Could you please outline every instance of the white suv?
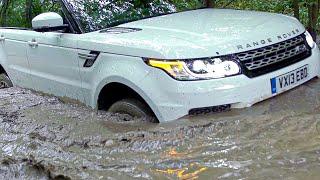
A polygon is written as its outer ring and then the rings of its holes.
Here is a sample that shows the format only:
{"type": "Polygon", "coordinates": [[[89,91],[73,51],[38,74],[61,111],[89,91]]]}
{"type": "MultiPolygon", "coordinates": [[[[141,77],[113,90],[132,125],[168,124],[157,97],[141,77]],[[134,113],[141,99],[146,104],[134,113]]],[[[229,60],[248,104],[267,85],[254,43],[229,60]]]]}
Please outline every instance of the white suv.
{"type": "Polygon", "coordinates": [[[300,85],[311,79],[320,75],[320,59],[319,50],[312,38],[302,25],[294,18],[288,16],[269,13],[247,11],[199,8],[194,10],[177,8],[169,1],[157,1],[157,7],[152,2],[142,9],[129,2],[119,3],[106,0],[95,1],[75,0],[60,0],[58,5],[62,13],[58,14],[53,12],[41,14],[32,20],[33,29],[13,28],[0,28],[0,77],[1,87],[18,86],[62,97],[66,97],[77,100],[93,108],[107,110],[118,113],[125,113],[135,116],[155,116],[160,122],[174,120],[184,116],[247,107],[300,85]]]}

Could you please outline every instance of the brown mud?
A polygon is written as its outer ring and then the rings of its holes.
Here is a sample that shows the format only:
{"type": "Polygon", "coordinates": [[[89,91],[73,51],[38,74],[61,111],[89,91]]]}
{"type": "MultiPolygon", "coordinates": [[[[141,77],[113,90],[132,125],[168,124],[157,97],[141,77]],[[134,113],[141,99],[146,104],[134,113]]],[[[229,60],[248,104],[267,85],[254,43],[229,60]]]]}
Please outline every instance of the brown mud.
{"type": "Polygon", "coordinates": [[[285,178],[292,179],[299,179],[303,178],[314,179],[320,177],[320,79],[315,79],[302,86],[276,97],[258,104],[250,108],[210,115],[182,119],[174,122],[159,124],[152,124],[131,119],[123,115],[114,115],[102,112],[97,112],[78,105],[61,103],[58,99],[39,95],[23,89],[13,88],[0,91],[0,179],[126,179],[130,178],[145,179],[190,179],[199,178],[222,179],[266,178],[275,179],[285,178]]]}

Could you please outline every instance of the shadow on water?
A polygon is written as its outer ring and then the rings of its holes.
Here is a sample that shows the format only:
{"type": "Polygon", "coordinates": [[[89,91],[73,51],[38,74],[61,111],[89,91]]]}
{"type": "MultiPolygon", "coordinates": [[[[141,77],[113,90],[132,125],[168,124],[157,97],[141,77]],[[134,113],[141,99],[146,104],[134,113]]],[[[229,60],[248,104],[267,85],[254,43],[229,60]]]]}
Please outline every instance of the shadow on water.
{"type": "Polygon", "coordinates": [[[300,87],[247,109],[235,110],[223,113],[182,119],[174,122],[159,124],[146,123],[131,119],[123,115],[114,115],[102,112],[95,112],[84,107],[72,104],[64,104],[55,98],[41,96],[22,89],[14,88],[0,91],[0,179],[106,179],[110,177],[118,179],[132,178],[145,179],[188,179],[205,178],[209,179],[278,178],[287,177],[293,179],[309,178],[314,179],[320,176],[320,80],[316,79],[300,87]]]}

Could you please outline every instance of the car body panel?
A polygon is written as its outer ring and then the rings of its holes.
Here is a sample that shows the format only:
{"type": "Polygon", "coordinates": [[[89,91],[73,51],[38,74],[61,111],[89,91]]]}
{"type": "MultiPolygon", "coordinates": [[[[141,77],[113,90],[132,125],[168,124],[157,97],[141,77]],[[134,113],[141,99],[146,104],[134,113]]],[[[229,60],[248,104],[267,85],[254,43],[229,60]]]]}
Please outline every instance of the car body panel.
{"type": "MultiPolygon", "coordinates": [[[[148,98],[140,88],[138,84],[143,83],[144,79],[148,74],[147,68],[149,68],[146,63],[143,62],[140,57],[131,57],[120,55],[111,54],[105,53],[101,53],[94,65],[90,68],[80,67],[80,72],[83,84],[83,88],[85,93],[86,100],[86,104],[90,105],[91,107],[96,108],[99,94],[104,86],[110,83],[120,83],[125,85],[131,88],[141,96],[145,98],[148,98]]],[[[84,60],[80,60],[80,64],[84,64],[84,60]]],[[[83,50],[81,52],[85,53],[87,51],[83,50]]]]}
{"type": "Polygon", "coordinates": [[[62,97],[66,97],[74,99],[81,101],[84,99],[82,90],[81,85],[81,78],[79,72],[79,65],[77,45],[77,36],[73,34],[66,34],[50,32],[44,33],[34,32],[33,40],[38,43],[37,47],[28,47],[27,53],[31,71],[31,78],[35,83],[33,89],[44,92],[48,93],[52,93],[58,96],[62,97]]]}
{"type": "Polygon", "coordinates": [[[157,109],[155,110],[156,114],[161,114],[158,117],[161,122],[174,120],[188,115],[190,110],[196,108],[203,108],[230,104],[232,108],[243,108],[252,106],[254,104],[272,97],[279,94],[272,94],[270,79],[287,73],[308,64],[310,68],[309,76],[308,80],[309,80],[315,77],[320,77],[320,52],[317,47],[313,49],[313,54],[311,57],[287,67],[281,69],[255,78],[249,78],[244,75],[240,75],[226,78],[200,81],[177,81],[168,76],[164,71],[157,69],[149,68],[149,73],[144,79],[144,83],[138,85],[142,90],[153,103],[156,104],[157,109]]]}
{"type": "Polygon", "coordinates": [[[28,88],[33,88],[33,83],[30,76],[30,67],[27,58],[27,50],[28,46],[27,43],[27,39],[32,37],[32,31],[20,30],[15,30],[1,29],[0,31],[2,36],[5,38],[1,43],[3,53],[2,57],[0,61],[1,64],[9,75],[14,85],[17,85],[21,87],[28,88]]]}
{"type": "Polygon", "coordinates": [[[303,33],[305,29],[302,24],[292,17],[277,14],[249,11],[229,10],[215,9],[201,9],[141,20],[121,25],[118,27],[140,28],[141,31],[126,33],[118,33],[120,34],[94,32],[81,35],[79,39],[79,47],[82,49],[88,49],[93,46],[96,50],[109,53],[129,55],[139,57],[146,57],[162,59],[182,59],[206,57],[211,57],[250,50],[277,43],[291,38],[303,33]],[[252,45],[255,41],[260,45],[252,45]],[[241,44],[242,48],[238,49],[241,44]]]}
{"type": "Polygon", "coordinates": [[[2,63],[7,66],[6,70],[14,84],[14,85],[35,90],[62,97],[66,97],[78,100],[84,103],[84,98],[81,85],[81,81],[79,71],[77,41],[77,35],[73,34],[65,34],[57,32],[52,32],[42,33],[34,31],[19,30],[13,29],[1,29],[0,33],[6,38],[2,45],[6,54],[5,56],[6,62],[2,63]],[[34,47],[30,46],[30,42],[34,42],[38,44],[34,47]]]}

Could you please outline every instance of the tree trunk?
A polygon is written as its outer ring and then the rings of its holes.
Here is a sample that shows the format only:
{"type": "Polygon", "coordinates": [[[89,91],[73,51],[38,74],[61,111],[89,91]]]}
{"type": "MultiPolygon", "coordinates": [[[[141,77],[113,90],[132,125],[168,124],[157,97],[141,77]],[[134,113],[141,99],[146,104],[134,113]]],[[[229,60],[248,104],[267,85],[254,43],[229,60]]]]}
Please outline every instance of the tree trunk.
{"type": "Polygon", "coordinates": [[[34,0],[26,0],[25,9],[25,18],[27,27],[31,27],[32,25],[31,26],[32,16],[32,1],[34,0]]]}
{"type": "MultiPolygon", "coordinates": [[[[318,19],[320,15],[320,0],[318,0],[317,4],[318,4],[318,11],[317,12],[318,19]]],[[[318,30],[318,33],[320,33],[320,24],[319,23],[317,24],[317,30],[318,30]]],[[[319,34],[318,35],[319,35],[319,34]]]]}
{"type": "Polygon", "coordinates": [[[7,14],[9,6],[9,2],[10,4],[9,0],[3,0],[2,5],[2,7],[0,11],[0,22],[1,26],[5,26],[7,25],[6,21],[7,23],[7,14]]]}
{"type": "Polygon", "coordinates": [[[209,8],[214,8],[215,6],[215,0],[205,0],[205,6],[209,8]]]}
{"type": "Polygon", "coordinates": [[[299,12],[300,9],[299,4],[299,0],[293,0],[293,5],[294,15],[299,21],[300,19],[300,10],[299,12]]]}
{"type": "Polygon", "coordinates": [[[308,29],[315,40],[316,38],[317,32],[316,34],[317,27],[317,23],[319,22],[317,22],[319,14],[319,12],[318,3],[310,3],[308,7],[309,20],[308,25],[308,29]]]}

